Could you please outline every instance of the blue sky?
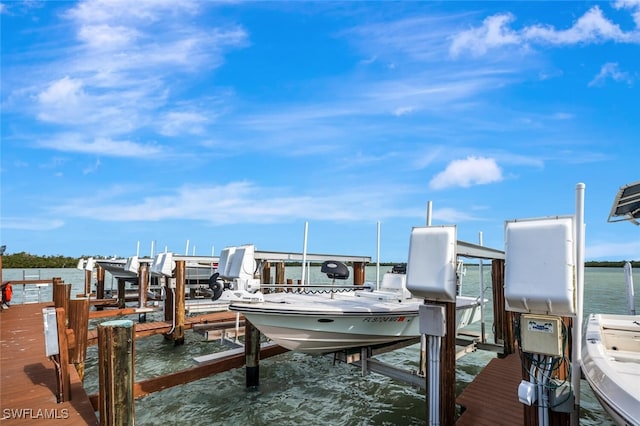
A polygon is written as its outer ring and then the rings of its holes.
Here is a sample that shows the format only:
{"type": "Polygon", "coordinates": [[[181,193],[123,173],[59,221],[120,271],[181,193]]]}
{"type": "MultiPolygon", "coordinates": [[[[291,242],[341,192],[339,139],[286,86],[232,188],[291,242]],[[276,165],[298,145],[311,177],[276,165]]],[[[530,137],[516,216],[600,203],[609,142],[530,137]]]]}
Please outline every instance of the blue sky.
{"type": "Polygon", "coordinates": [[[575,184],[586,183],[587,260],[640,259],[640,229],[628,223],[606,223],[611,204],[619,186],[640,180],[640,0],[607,2],[291,2],[123,1],[92,0],[81,2],[0,2],[2,53],[1,239],[9,253],[26,252],[43,255],[134,255],[139,240],[142,254],[165,249],[183,253],[207,255],[226,246],[253,243],[259,250],[302,251],[305,221],[308,225],[308,252],[376,256],[376,229],[380,222],[381,261],[406,261],[411,227],[425,224],[427,201],[433,201],[432,224],[456,224],[459,239],[476,243],[481,231],[485,245],[503,249],[505,220],[575,213],[575,184]]]}

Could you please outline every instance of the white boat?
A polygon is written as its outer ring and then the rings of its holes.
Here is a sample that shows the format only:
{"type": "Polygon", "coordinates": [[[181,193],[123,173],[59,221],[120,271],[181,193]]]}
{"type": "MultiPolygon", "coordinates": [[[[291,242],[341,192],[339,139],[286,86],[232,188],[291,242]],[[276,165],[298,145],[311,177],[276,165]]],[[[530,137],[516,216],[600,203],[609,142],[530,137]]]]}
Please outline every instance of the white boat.
{"type": "Polygon", "coordinates": [[[118,279],[122,279],[137,284],[139,268],[141,263],[146,263],[150,265],[149,271],[152,276],[163,276],[172,277],[176,259],[185,261],[185,277],[187,284],[207,284],[217,268],[218,258],[210,256],[181,256],[168,252],[157,254],[156,258],[140,258],[137,256],[132,256],[126,259],[122,258],[81,260],[77,269],[93,269],[94,264],[100,266],[106,271],[110,273],[113,278],[118,279]]]}
{"type": "MultiPolygon", "coordinates": [[[[266,336],[283,347],[295,351],[307,353],[328,353],[356,347],[380,345],[413,338],[420,336],[419,323],[419,307],[425,300],[414,298],[406,288],[406,274],[385,273],[379,291],[367,291],[365,287],[358,291],[324,294],[281,293],[265,294],[263,303],[231,302],[230,310],[239,312],[266,336]]],[[[457,328],[461,328],[480,319],[481,302],[475,298],[458,296],[456,303],[457,328]]],[[[314,286],[309,286],[308,290],[313,290],[314,286]]]]}
{"type": "MultiPolygon", "coordinates": [[[[628,267],[627,279],[630,315],[617,315],[601,313],[591,315],[586,326],[582,347],[582,355],[581,364],[583,375],[603,407],[619,425],[640,425],[640,315],[635,315],[633,300],[633,281],[628,267]]],[[[637,225],[640,217],[640,181],[619,188],[609,218],[609,222],[622,221],[629,221],[637,225]]]]}
{"type": "Polygon", "coordinates": [[[583,348],[582,367],[585,378],[603,407],[619,425],[640,425],[640,315],[622,315],[592,314],[587,323],[583,348]]]}

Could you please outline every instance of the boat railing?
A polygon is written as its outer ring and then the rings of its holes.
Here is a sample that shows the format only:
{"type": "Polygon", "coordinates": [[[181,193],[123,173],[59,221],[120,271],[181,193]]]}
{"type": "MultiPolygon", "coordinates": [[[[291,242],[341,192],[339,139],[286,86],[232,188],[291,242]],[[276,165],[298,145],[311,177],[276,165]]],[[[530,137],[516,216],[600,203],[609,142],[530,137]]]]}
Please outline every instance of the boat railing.
{"type": "Polygon", "coordinates": [[[295,292],[312,294],[323,293],[331,293],[355,291],[373,291],[375,285],[371,283],[366,283],[362,285],[345,285],[323,284],[265,284],[260,286],[260,290],[282,290],[295,292]]]}

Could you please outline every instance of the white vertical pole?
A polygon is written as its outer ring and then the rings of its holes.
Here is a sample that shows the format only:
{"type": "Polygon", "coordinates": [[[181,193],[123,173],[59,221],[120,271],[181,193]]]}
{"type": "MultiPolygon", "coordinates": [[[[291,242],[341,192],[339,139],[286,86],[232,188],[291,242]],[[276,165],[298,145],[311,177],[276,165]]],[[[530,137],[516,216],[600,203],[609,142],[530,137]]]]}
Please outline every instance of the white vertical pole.
{"type": "Polygon", "coordinates": [[[140,243],[139,239],[137,242],[136,255],[138,257],[139,257],[140,243]]]}
{"type": "Polygon", "coordinates": [[[576,237],[576,316],[574,320],[572,333],[573,337],[572,352],[572,375],[571,379],[574,395],[574,406],[571,415],[571,425],[579,425],[581,364],[582,340],[583,304],[584,265],[585,230],[584,217],[584,203],[585,183],[578,183],[576,186],[576,216],[575,214],[576,237]]]}
{"type": "MultiPolygon", "coordinates": [[[[485,302],[484,304],[485,296],[484,292],[485,290],[484,282],[483,263],[483,259],[479,259],[479,271],[480,277],[479,281],[480,285],[480,304],[481,312],[480,310],[481,318],[481,342],[486,344],[485,325],[485,319],[484,312],[485,302]]],[[[479,245],[483,247],[483,234],[481,230],[479,233],[479,245]]]]}
{"type": "Polygon", "coordinates": [[[302,264],[301,279],[301,284],[305,286],[305,279],[306,257],[307,248],[308,228],[308,220],[307,222],[306,220],[304,229],[303,250],[302,264]]]}
{"type": "Polygon", "coordinates": [[[154,256],[155,240],[153,240],[151,241],[150,258],[151,258],[155,257],[154,256]]]}
{"type": "Polygon", "coordinates": [[[377,244],[376,265],[376,290],[379,290],[380,282],[380,221],[378,221],[377,224],[377,244]]]}
{"type": "Polygon", "coordinates": [[[635,303],[634,294],[634,287],[631,263],[627,261],[624,266],[625,277],[625,281],[627,289],[628,315],[636,315],[635,303]]]}
{"type": "MultiPolygon", "coordinates": [[[[214,255],[215,251],[214,249],[214,245],[212,245],[211,252],[211,258],[212,256],[211,263],[211,273],[213,273],[214,265],[213,267],[214,261],[214,255]]],[[[236,340],[237,338],[237,332],[236,334],[236,340]]]]}
{"type": "Polygon", "coordinates": [[[188,255],[189,251],[189,241],[187,238],[186,242],[185,255],[188,255]]]}
{"type": "MultiPolygon", "coordinates": [[[[435,392],[431,388],[433,381],[432,374],[430,371],[431,367],[429,363],[433,358],[431,354],[427,355],[431,349],[431,345],[428,345],[427,339],[427,335],[421,334],[420,368],[425,375],[425,379],[427,382],[428,395],[426,396],[427,410],[427,420],[429,421],[431,407],[430,400],[435,392]]],[[[426,222],[426,226],[431,226],[432,206],[432,201],[427,202],[426,222]]],[[[426,298],[424,302],[426,305],[426,298]]]]}

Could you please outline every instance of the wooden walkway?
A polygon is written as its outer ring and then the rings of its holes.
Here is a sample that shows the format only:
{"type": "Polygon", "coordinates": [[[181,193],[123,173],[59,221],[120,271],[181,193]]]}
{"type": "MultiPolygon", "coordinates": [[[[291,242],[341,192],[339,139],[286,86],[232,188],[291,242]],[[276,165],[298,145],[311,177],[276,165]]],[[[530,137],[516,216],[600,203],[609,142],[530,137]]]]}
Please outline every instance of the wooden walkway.
{"type": "Polygon", "coordinates": [[[468,385],[457,399],[457,403],[465,409],[455,425],[491,426],[502,425],[524,425],[524,405],[518,401],[518,387],[521,381],[522,373],[521,361],[516,353],[503,358],[495,358],[478,374],[472,383],[468,385]]]}
{"type": "Polygon", "coordinates": [[[45,350],[42,309],[52,303],[14,305],[0,313],[0,423],[9,425],[52,424],[77,425],[97,425],[98,421],[91,403],[84,389],[74,366],[70,364],[71,378],[71,401],[58,404],[56,396],[56,374],[54,364],[45,355],[45,350]]]}

